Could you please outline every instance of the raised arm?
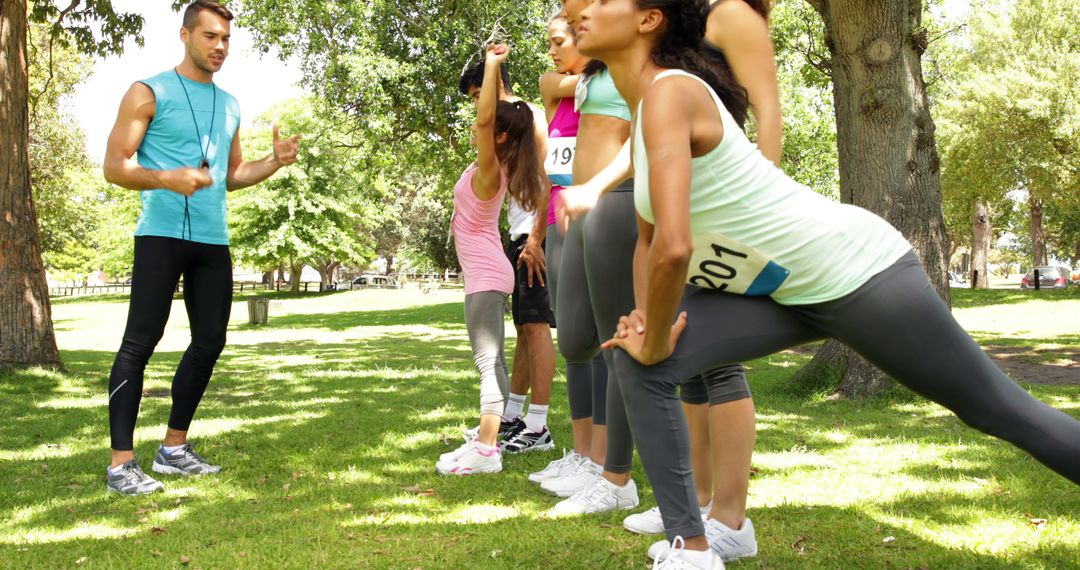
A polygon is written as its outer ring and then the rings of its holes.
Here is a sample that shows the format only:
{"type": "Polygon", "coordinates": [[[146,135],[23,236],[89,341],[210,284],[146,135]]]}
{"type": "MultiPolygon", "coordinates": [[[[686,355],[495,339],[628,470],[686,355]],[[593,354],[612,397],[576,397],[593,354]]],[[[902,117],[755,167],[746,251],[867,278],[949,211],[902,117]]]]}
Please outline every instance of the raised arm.
{"type": "Polygon", "coordinates": [[[281,140],[279,126],[275,123],[273,127],[273,150],[269,155],[261,159],[252,161],[244,161],[242,148],[238,128],[234,135],[230,152],[227,179],[227,189],[231,191],[252,186],[270,177],[280,168],[295,163],[297,159],[298,145],[303,135],[297,134],[287,139],[281,140]]]}
{"type": "Polygon", "coordinates": [[[541,76],[539,85],[541,97],[545,106],[547,121],[551,121],[557,109],[561,99],[574,96],[581,75],[568,75],[549,70],[541,76]]]}
{"type": "Polygon", "coordinates": [[[721,50],[730,63],[735,79],[747,92],[750,107],[757,125],[757,145],[764,155],[779,167],[782,156],[782,119],[774,50],[767,21],[743,1],[725,1],[710,13],[705,39],[721,50]]]}
{"type": "Polygon", "coordinates": [[[501,183],[501,169],[496,153],[496,111],[500,78],[499,67],[509,57],[509,47],[503,44],[494,44],[487,47],[485,62],[484,78],[477,106],[476,133],[477,159],[478,169],[472,180],[472,189],[475,195],[482,200],[489,200],[497,194],[501,183]]]}
{"type": "Polygon", "coordinates": [[[202,170],[188,167],[164,171],[145,168],[139,164],[135,156],[139,148],[156,111],[156,100],[152,90],[144,83],[134,83],[122,99],[115,124],[109,136],[103,166],[103,173],[106,180],[121,187],[133,190],[144,190],[167,189],[189,197],[195,192],[212,184],[210,176],[202,170]]]}

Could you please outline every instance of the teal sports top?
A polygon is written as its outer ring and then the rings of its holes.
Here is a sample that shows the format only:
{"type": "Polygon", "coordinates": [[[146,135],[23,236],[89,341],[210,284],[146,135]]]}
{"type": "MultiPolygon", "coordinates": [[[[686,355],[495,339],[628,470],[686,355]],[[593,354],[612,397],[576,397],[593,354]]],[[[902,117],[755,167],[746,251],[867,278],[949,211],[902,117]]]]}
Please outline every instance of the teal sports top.
{"type": "MultiPolygon", "coordinates": [[[[887,221],[860,207],[837,203],[790,179],[752,144],[720,100],[703,80],[681,70],[667,70],[657,75],[656,82],[671,76],[688,76],[707,87],[723,120],[724,136],[714,149],[691,160],[690,223],[694,244],[687,278],[688,284],[751,296],[769,296],[783,305],[804,305],[836,300],[856,290],[874,276],[892,265],[913,248],[887,221]]],[[[639,105],[633,134],[634,194],[636,210],[648,223],[654,223],[649,186],[649,166],[641,126],[641,109],[639,105]]]]}
{"type": "Polygon", "coordinates": [[[604,69],[578,82],[575,92],[575,110],[584,115],[601,115],[614,117],[630,122],[631,114],[629,107],[616,88],[608,70],[604,69]]]}
{"type": "Polygon", "coordinates": [[[205,151],[213,184],[196,192],[189,198],[165,189],[143,190],[140,194],[142,207],[134,235],[176,238],[214,245],[228,245],[226,194],[226,180],[232,141],[240,123],[240,109],[235,98],[212,83],[200,83],[182,77],[171,69],[141,82],[153,91],[155,98],[155,113],[137,153],[137,161],[142,167],[154,170],[167,170],[183,167],[199,167],[205,151]]]}

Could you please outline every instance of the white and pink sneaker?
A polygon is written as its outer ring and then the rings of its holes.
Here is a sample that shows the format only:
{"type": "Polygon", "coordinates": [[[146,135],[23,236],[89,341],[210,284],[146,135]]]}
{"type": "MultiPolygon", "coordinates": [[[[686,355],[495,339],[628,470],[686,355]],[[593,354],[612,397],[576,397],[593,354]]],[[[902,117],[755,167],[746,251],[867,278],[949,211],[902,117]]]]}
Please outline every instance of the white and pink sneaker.
{"type": "Polygon", "coordinates": [[[502,470],[501,452],[499,448],[486,446],[474,440],[470,442],[457,454],[447,460],[441,460],[435,464],[437,472],[443,475],[456,476],[465,476],[483,473],[496,473],[502,470]]]}

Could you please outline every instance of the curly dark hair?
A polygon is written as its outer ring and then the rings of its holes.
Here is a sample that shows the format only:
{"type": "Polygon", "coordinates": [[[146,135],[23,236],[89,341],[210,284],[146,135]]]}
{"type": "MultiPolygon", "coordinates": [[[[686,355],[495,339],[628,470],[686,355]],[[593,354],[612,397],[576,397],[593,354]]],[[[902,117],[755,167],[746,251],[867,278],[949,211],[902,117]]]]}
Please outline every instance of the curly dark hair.
{"type": "Polygon", "coordinates": [[[663,14],[665,22],[658,43],[653,47],[652,59],[658,66],[675,69],[683,69],[701,78],[713,89],[741,127],[747,118],[748,100],[745,89],[737,83],[728,65],[714,51],[704,49],[704,37],[708,15],[711,9],[708,0],[636,0],[640,9],[659,9],[663,14]]]}

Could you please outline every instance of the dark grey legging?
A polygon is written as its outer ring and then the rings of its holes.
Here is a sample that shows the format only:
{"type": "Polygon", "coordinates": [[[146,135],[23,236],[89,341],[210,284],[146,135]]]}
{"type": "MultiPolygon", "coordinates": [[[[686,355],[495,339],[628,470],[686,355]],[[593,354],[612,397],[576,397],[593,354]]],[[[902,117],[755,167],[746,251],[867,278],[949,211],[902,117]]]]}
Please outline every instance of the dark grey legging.
{"type": "Polygon", "coordinates": [[[507,295],[497,291],[485,291],[465,295],[465,319],[475,365],[480,374],[480,415],[502,415],[509,389],[508,372],[504,354],[505,322],[505,304],[507,295]]]}
{"type": "Polygon", "coordinates": [[[652,367],[642,366],[619,349],[614,356],[639,452],[658,502],[669,539],[702,535],[703,531],[691,469],[690,446],[685,419],[674,391],[677,385],[701,371],[716,365],[761,357],[792,346],[828,337],[841,341],[912,390],[952,410],[965,424],[1018,446],[1073,482],[1080,483],[1080,422],[1038,401],[1004,374],[959,325],[938,296],[914,253],[908,253],[890,268],[872,278],[852,294],[830,302],[800,306],[783,306],[766,297],[749,297],[688,288],[680,308],[688,313],[688,322],[672,357],[652,367]]]}
{"type": "MultiPolygon", "coordinates": [[[[619,318],[631,312],[635,306],[633,286],[633,255],[638,237],[633,197],[633,180],[622,184],[615,190],[603,196],[584,220],[583,234],[584,248],[584,262],[592,308],[599,337],[606,340],[614,335],[619,318]]],[[[607,368],[607,451],[604,470],[614,473],[627,473],[632,469],[634,441],[628,421],[619,377],[615,368],[612,351],[604,351],[603,355],[607,368]]],[[[716,370],[710,370],[706,380],[699,376],[690,383],[684,398],[688,403],[723,403],[748,397],[750,394],[742,365],[736,364],[716,370]]]]}
{"type": "Polygon", "coordinates": [[[607,424],[606,402],[607,384],[607,369],[599,349],[599,339],[587,286],[582,237],[583,220],[571,225],[565,238],[553,226],[549,226],[546,249],[549,295],[555,313],[558,347],[566,362],[567,389],[572,421],[591,417],[594,425],[603,426],[607,424]]]}

